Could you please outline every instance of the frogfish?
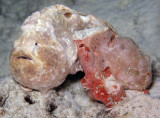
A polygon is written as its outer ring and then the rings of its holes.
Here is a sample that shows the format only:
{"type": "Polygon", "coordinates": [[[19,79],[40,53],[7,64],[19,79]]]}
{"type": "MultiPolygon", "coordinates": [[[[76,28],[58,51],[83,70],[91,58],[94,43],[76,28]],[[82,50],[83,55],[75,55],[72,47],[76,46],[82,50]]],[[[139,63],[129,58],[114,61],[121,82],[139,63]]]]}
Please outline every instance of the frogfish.
{"type": "Polygon", "coordinates": [[[120,100],[126,96],[125,89],[138,90],[145,90],[150,84],[152,80],[151,79],[152,74],[151,73],[150,58],[143,54],[141,50],[131,38],[119,36],[115,29],[107,22],[98,18],[94,16],[78,12],[67,7],[62,5],[54,5],[56,6],[47,7],[41,10],[34,13],[25,20],[21,28],[22,30],[22,34],[20,38],[15,41],[13,50],[11,51],[10,60],[10,68],[12,76],[18,83],[24,87],[36,90],[46,94],[49,90],[54,88],[62,84],[65,80],[68,74],[74,74],[79,71],[83,71],[85,75],[81,82],[82,85],[92,99],[99,101],[110,107],[120,100]]]}

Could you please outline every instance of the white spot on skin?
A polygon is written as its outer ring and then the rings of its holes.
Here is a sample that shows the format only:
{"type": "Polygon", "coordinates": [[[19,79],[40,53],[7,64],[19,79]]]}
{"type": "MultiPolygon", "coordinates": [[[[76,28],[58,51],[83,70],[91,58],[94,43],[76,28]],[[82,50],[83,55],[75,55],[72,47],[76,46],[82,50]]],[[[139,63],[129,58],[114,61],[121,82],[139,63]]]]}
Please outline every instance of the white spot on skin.
{"type": "Polygon", "coordinates": [[[101,93],[101,95],[104,95],[104,93],[101,93]]]}
{"type": "Polygon", "coordinates": [[[99,74],[97,71],[95,74],[95,78],[100,79],[99,74]]]}
{"type": "Polygon", "coordinates": [[[116,47],[117,46],[111,47],[108,46],[108,51],[111,51],[115,49],[116,47]]]}
{"type": "Polygon", "coordinates": [[[95,93],[98,94],[98,92],[99,91],[95,90],[95,93]]]}
{"type": "Polygon", "coordinates": [[[37,55],[38,57],[38,52],[39,44],[38,45],[34,47],[33,51],[36,57],[37,55]]]}
{"type": "Polygon", "coordinates": [[[62,73],[66,72],[66,71],[63,67],[62,72],[62,73]]]}
{"type": "Polygon", "coordinates": [[[120,91],[120,87],[121,87],[120,83],[117,82],[113,76],[114,75],[111,75],[105,79],[105,85],[108,91],[106,92],[109,94],[117,94],[118,91],[120,91]],[[115,85],[116,87],[117,88],[114,87],[115,85]]]}
{"type": "Polygon", "coordinates": [[[86,23],[90,21],[90,17],[82,16],[79,17],[86,23]]]}

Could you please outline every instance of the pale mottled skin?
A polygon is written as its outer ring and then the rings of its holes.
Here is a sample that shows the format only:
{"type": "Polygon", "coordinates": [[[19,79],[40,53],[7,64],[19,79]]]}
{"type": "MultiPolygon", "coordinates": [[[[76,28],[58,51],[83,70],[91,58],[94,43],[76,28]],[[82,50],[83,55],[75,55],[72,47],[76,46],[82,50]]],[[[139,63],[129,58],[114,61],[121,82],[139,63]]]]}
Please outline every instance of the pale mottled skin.
{"type": "Polygon", "coordinates": [[[94,99],[100,101],[104,103],[108,106],[109,102],[119,101],[123,97],[125,97],[125,93],[124,88],[129,89],[142,90],[147,88],[151,82],[151,71],[149,59],[146,55],[145,57],[132,39],[128,38],[120,37],[112,27],[106,22],[95,17],[91,15],[87,15],[79,13],[64,6],[60,5],[56,5],[51,7],[45,8],[39,12],[36,12],[26,19],[22,26],[22,35],[19,39],[15,41],[14,48],[11,55],[10,60],[10,66],[12,74],[15,80],[22,85],[29,88],[41,91],[41,92],[45,93],[49,90],[60,85],[65,79],[68,74],[73,74],[82,69],[85,73],[85,77],[82,81],[82,86],[86,88],[90,96],[94,99]],[[97,85],[99,88],[99,92],[97,95],[97,85]],[[105,98],[103,95],[105,93],[105,98]],[[101,97],[98,94],[102,95],[101,97]]]}

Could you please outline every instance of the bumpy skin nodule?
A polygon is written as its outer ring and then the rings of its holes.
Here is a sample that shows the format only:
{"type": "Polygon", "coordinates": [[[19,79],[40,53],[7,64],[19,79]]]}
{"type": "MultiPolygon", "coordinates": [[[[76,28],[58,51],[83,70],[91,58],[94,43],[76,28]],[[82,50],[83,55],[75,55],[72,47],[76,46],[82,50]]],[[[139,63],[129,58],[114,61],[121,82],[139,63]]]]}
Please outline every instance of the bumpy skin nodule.
{"type": "Polygon", "coordinates": [[[49,90],[60,85],[65,79],[68,74],[73,74],[82,69],[85,73],[85,77],[82,80],[82,86],[86,88],[90,96],[94,99],[102,102],[109,106],[110,102],[118,101],[125,96],[124,88],[138,90],[142,90],[149,86],[151,82],[151,72],[150,63],[148,57],[143,55],[137,45],[129,38],[119,37],[113,28],[107,23],[91,15],[87,15],[77,12],[66,7],[62,5],[57,5],[51,7],[45,8],[39,12],[34,13],[26,19],[22,26],[23,31],[22,35],[19,39],[15,41],[14,48],[11,54],[10,61],[10,68],[14,79],[19,83],[25,87],[41,91],[41,92],[45,93],[49,90]]]}

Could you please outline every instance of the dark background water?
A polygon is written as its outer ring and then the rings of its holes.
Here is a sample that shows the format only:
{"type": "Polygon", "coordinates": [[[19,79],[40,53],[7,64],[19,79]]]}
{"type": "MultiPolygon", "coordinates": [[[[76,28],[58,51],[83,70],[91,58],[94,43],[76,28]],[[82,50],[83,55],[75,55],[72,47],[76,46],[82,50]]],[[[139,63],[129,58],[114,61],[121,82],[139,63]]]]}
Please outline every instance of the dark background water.
{"type": "Polygon", "coordinates": [[[102,19],[107,21],[114,26],[117,31],[120,35],[133,38],[138,45],[142,48],[143,52],[151,56],[151,60],[155,63],[155,67],[159,72],[160,68],[160,20],[159,22],[160,16],[160,0],[0,0],[0,78],[9,74],[10,73],[9,68],[9,56],[10,52],[14,45],[14,41],[20,37],[21,33],[21,26],[24,20],[30,15],[34,12],[48,6],[51,6],[57,4],[62,4],[67,6],[78,11],[94,15],[102,19]]]}

